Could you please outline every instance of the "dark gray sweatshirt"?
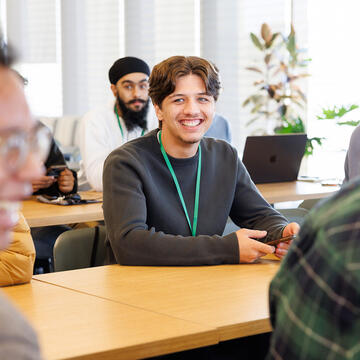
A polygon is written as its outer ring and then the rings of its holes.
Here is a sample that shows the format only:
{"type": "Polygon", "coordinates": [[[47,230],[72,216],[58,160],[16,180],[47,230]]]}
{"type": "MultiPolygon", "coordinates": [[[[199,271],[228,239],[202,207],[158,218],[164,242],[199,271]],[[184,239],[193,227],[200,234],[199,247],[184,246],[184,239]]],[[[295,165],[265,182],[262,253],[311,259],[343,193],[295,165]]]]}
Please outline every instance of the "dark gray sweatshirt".
{"type": "MultiPolygon", "coordinates": [[[[202,265],[231,264],[239,262],[239,251],[236,233],[232,233],[226,236],[222,236],[228,216],[240,227],[268,231],[265,242],[280,237],[283,230],[288,221],[283,217],[265,201],[251,180],[244,166],[238,158],[237,151],[226,142],[204,137],[201,142],[202,152],[202,161],[200,195],[197,230],[196,236],[192,237],[175,185],[161,153],[157,135],[158,130],[154,130],[145,136],[129,142],[113,151],[105,161],[103,176],[103,199],[104,215],[107,232],[107,239],[110,244],[109,262],[127,265],[202,265]]],[[[193,219],[195,189],[198,160],[198,152],[194,157],[183,159],[169,158],[177,177],[184,198],[191,223],[193,219]]]]}

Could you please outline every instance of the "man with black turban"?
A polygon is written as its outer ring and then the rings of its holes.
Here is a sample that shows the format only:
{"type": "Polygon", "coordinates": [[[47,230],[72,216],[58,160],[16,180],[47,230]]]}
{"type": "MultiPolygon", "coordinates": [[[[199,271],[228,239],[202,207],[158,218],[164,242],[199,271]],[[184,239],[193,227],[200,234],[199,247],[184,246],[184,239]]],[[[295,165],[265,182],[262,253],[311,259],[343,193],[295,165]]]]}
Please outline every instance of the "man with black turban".
{"type": "Polygon", "coordinates": [[[89,112],[83,117],[81,127],[81,150],[82,160],[81,169],[91,187],[96,190],[102,191],[102,179],[103,165],[107,156],[115,149],[128,141],[143,135],[157,126],[157,122],[154,116],[148,116],[149,111],[148,78],[150,74],[150,68],[144,61],[135,57],[123,57],[114,62],[109,71],[110,88],[114,96],[114,100],[106,106],[89,112]]]}

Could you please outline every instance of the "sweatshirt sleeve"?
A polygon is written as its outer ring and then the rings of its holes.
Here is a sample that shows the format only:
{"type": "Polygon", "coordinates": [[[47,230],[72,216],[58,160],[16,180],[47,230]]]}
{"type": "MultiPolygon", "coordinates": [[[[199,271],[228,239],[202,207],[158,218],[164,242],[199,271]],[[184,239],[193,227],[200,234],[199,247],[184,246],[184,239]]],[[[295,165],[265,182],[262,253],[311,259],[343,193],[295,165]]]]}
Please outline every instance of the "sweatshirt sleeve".
{"type": "MultiPolygon", "coordinates": [[[[103,176],[104,184],[103,202],[105,223],[107,228],[107,236],[117,262],[124,265],[172,265],[176,266],[228,264],[239,263],[239,252],[237,240],[235,233],[223,237],[218,235],[183,236],[174,234],[166,234],[153,228],[147,228],[147,210],[149,205],[144,192],[144,185],[139,174],[140,169],[132,166],[130,153],[126,154],[123,148],[120,158],[117,152],[113,152],[107,159],[105,163],[103,176]]],[[[167,215],[163,214],[165,222],[167,215]]]]}
{"type": "Polygon", "coordinates": [[[237,181],[233,204],[231,209],[230,216],[234,223],[243,228],[258,230],[267,230],[267,236],[260,241],[267,242],[281,237],[283,229],[288,223],[287,219],[284,217],[277,211],[264,199],[251,179],[245,167],[238,158],[237,165],[237,181]]]}
{"type": "Polygon", "coordinates": [[[30,281],[33,273],[33,269],[35,258],[35,250],[29,227],[26,222],[22,214],[20,214],[20,219],[13,232],[13,239],[10,245],[7,249],[0,252],[0,286],[12,285],[17,284],[25,283],[30,281]]]}

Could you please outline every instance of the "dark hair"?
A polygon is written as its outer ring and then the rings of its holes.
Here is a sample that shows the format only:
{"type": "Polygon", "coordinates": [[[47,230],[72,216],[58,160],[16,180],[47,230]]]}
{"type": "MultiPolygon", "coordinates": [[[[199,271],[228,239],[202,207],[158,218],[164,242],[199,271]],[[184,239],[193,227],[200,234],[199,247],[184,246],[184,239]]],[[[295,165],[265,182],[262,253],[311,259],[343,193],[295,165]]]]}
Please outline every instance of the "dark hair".
{"type": "Polygon", "coordinates": [[[161,108],[161,105],[164,99],[169,95],[174,92],[176,85],[176,80],[180,77],[192,74],[198,75],[204,82],[207,94],[214,97],[215,101],[217,100],[221,86],[218,70],[215,66],[205,59],[193,56],[173,56],[161,62],[154,67],[149,78],[149,95],[153,103],[161,108]]]}
{"type": "Polygon", "coordinates": [[[15,59],[15,54],[11,46],[7,45],[5,42],[3,37],[1,33],[0,34],[0,65],[8,67],[11,66],[15,59]]]}

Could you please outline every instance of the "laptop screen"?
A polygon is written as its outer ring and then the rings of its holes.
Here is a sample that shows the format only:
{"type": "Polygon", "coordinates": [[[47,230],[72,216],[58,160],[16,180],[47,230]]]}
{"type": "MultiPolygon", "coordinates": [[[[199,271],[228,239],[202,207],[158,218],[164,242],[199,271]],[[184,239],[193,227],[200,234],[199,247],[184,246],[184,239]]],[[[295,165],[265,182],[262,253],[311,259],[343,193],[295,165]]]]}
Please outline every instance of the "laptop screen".
{"type": "Polygon", "coordinates": [[[254,183],[263,183],[278,182],[295,181],[297,178],[302,158],[304,154],[307,138],[307,134],[287,134],[256,136],[247,136],[243,157],[243,162],[249,173],[254,183]]]}

